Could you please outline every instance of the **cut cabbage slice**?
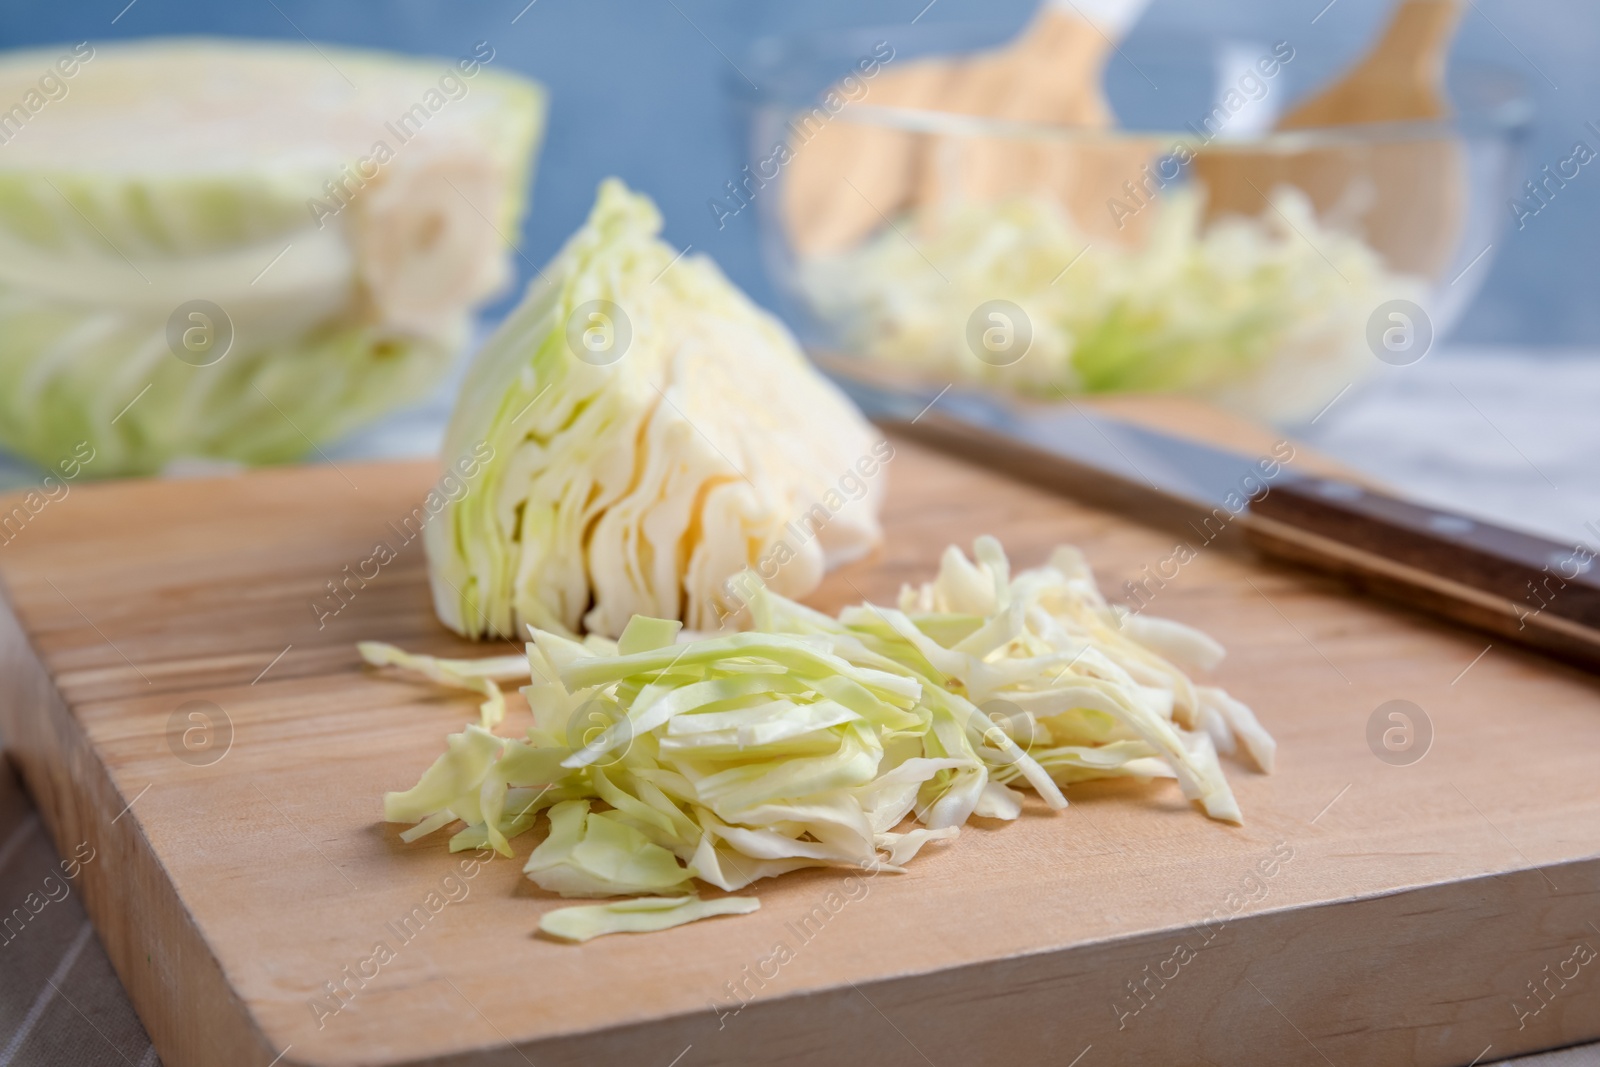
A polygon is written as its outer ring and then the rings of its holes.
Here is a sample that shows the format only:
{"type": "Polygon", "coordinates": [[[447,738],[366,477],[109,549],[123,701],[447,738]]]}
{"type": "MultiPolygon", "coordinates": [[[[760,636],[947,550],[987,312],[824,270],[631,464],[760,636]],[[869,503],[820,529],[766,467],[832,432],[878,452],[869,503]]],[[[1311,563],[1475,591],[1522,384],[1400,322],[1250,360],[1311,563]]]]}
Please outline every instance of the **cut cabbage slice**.
{"type": "Polygon", "coordinates": [[[573,800],[560,803],[549,810],[550,834],[531,854],[523,870],[539,886],[566,896],[589,897],[638,893],[657,893],[684,886],[690,877],[670,851],[653,842],[622,813],[591,811],[589,800],[573,800]]]}
{"type": "Polygon", "coordinates": [[[618,933],[654,932],[717,916],[749,914],[759,909],[759,899],[748,897],[727,897],[711,900],[690,896],[676,897],[644,897],[598,905],[564,907],[547,912],[540,920],[539,930],[550,936],[573,942],[587,941],[599,936],[618,933]]]}
{"type": "Polygon", "coordinates": [[[377,667],[394,666],[413,671],[441,684],[476,691],[484,694],[486,698],[480,707],[481,726],[490,731],[504,719],[506,706],[503,692],[496,683],[500,681],[514,681],[529,677],[527,657],[523,656],[492,657],[473,660],[451,659],[408,653],[392,645],[379,642],[360,642],[357,649],[366,663],[377,667]]]}
{"type": "MultiPolygon", "coordinates": [[[[530,855],[524,871],[538,886],[564,896],[674,895],[636,908],[699,917],[700,908],[684,895],[697,881],[729,891],[806,866],[899,872],[927,843],[951,841],[970,818],[1014,821],[1027,815],[1029,790],[1050,810],[1067,806],[1062,786],[1099,778],[1170,779],[1211,818],[1237,823],[1242,817],[1217,755],[1242,749],[1264,772],[1271,769],[1275,744],[1248,708],[1218,688],[1197,686],[1162,651],[1190,662],[1215,663],[1222,651],[1211,639],[1175,622],[1144,619],[1105,602],[1081,553],[1063,547],[1048,565],[1014,574],[998,540],[980,537],[970,558],[955,548],[945,554],[935,580],[903,591],[897,608],[863,605],[831,618],[755,584],[751,606],[757,632],[688,638],[674,622],[635,617],[616,642],[582,641],[536,630],[525,662],[502,656],[471,664],[418,660],[380,646],[362,651],[376,661],[405,663],[462,685],[519,674],[535,722],[526,740],[502,740],[476,725],[449,738],[449,748],[412,791],[387,797],[386,817],[411,824],[407,840],[465,821],[451,847],[490,846],[510,856],[510,839],[533,828],[547,806],[549,833],[530,855]]],[[[575,940],[614,930],[653,929],[666,917],[636,918],[632,905],[560,914],[552,933],[575,940]]]]}
{"type": "Polygon", "coordinates": [[[493,455],[473,492],[452,503],[425,531],[436,609],[446,625],[463,634],[517,636],[523,624],[558,633],[592,632],[616,638],[635,615],[682,621],[694,630],[716,630],[741,603],[727,581],[754,566],[777,591],[797,596],[814,588],[827,568],[866,553],[879,539],[876,511],[882,478],[869,477],[892,452],[843,395],[812,368],[783,324],[741,294],[706,257],[683,254],[660,239],[661,217],[652,203],[613,179],[603,183],[590,218],[532,283],[523,302],[484,347],[470,369],[447,432],[443,455],[450,460],[488,445],[493,455]]]}
{"type": "Polygon", "coordinates": [[[384,802],[385,818],[391,822],[423,822],[447,811],[468,824],[483,823],[479,791],[503,749],[504,740],[479,727],[469,725],[465,731],[447,738],[447,748],[411,790],[387,793],[384,802]]]}
{"type": "Polygon", "coordinates": [[[537,84],[495,68],[488,44],[461,58],[410,58],[324,46],[191,39],[147,41],[12,53],[0,59],[0,99],[25,101],[0,129],[0,444],[52,465],[83,439],[97,446],[91,476],[148,473],[183,457],[270,462],[292,459],[436,385],[468,335],[472,310],[509,279],[506,241],[518,231],[546,104],[537,84]],[[44,71],[58,74],[59,96],[43,100],[36,88],[44,71]]]}

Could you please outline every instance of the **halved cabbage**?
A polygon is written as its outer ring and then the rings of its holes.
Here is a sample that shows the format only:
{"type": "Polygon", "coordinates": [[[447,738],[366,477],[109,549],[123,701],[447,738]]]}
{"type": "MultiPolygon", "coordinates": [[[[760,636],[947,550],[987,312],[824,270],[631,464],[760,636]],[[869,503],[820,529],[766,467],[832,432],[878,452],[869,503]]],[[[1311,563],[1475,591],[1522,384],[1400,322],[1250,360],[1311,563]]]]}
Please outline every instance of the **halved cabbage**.
{"type": "MultiPolygon", "coordinates": [[[[1271,769],[1275,744],[1246,706],[1215,689],[1194,685],[1183,667],[1215,665],[1222,651],[1210,638],[1178,623],[1128,615],[1104,601],[1080,553],[1063,546],[1046,566],[1013,576],[998,541],[981,538],[973,561],[952,547],[933,582],[902,592],[898,608],[862,605],[832,618],[756,586],[752,606],[757,632],[672,642],[675,627],[636,619],[619,643],[579,642],[542,630],[529,646],[527,701],[534,719],[525,741],[499,738],[475,725],[456,736],[414,789],[386,797],[386,818],[414,824],[407,840],[462,821],[451,848],[491,846],[510,856],[510,838],[534,827],[538,812],[548,807],[550,833],[529,857],[524,871],[538,886],[566,896],[687,894],[694,880],[728,891],[804,866],[897,871],[930,842],[951,839],[970,818],[1017,819],[1029,788],[1052,810],[1066,807],[1062,785],[1105,777],[1170,778],[1212,818],[1237,823],[1242,818],[1216,753],[1242,748],[1263,772],[1271,769]]],[[[636,920],[588,913],[556,921],[561,936],[630,928],[636,920]]],[[[502,656],[477,676],[509,668],[502,656]]],[[[441,674],[413,657],[406,665],[441,674]]]]}
{"type": "Polygon", "coordinates": [[[295,458],[375,415],[421,395],[441,377],[468,334],[472,309],[508,278],[506,240],[518,229],[544,115],[544,92],[531,81],[489,68],[495,52],[486,43],[462,59],[416,59],[321,46],[188,40],[153,41],[7,54],[0,62],[0,100],[20,101],[0,121],[0,444],[49,466],[85,439],[97,448],[93,476],[153,472],[173,459],[197,457],[264,463],[295,458]]]}
{"type": "Polygon", "coordinates": [[[635,614],[683,621],[693,629],[714,629],[742,603],[727,581],[752,566],[778,591],[798,595],[814,589],[826,568],[865,553],[879,540],[876,507],[883,479],[872,477],[893,451],[838,391],[809,365],[795,340],[776,318],[755,306],[705,257],[682,254],[658,238],[662,219],[653,204],[613,179],[603,183],[590,218],[532,283],[523,302],[484,347],[471,367],[446,435],[444,458],[492,452],[475,488],[425,528],[436,610],[446,625],[463,634],[518,636],[524,623],[554,632],[617,635],[635,614]]]}

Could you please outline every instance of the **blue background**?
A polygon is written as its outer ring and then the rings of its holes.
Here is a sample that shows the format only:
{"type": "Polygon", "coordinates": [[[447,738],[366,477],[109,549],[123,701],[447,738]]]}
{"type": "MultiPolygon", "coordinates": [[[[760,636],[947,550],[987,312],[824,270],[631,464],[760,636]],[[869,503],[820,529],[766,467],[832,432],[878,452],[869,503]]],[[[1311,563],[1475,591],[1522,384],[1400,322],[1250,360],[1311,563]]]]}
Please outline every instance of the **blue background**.
{"type": "MultiPolygon", "coordinates": [[[[739,77],[732,67],[761,36],[830,27],[908,24],[928,0],[802,0],[785,3],[726,0],[462,0],[139,0],[7,0],[0,12],[0,45],[15,46],[141,36],[202,33],[312,39],[449,55],[466,53],[480,39],[497,49],[496,65],[530,73],[551,88],[552,113],[524,238],[526,257],[541,263],[583,218],[599,179],[612,173],[654,196],[666,212],[668,239],[710,254],[760,301],[773,303],[756,251],[754,212],[743,212],[719,230],[708,203],[746,162],[745,131],[728,89],[739,77]]],[[[1508,229],[1497,244],[1491,275],[1454,337],[1462,342],[1586,345],[1600,333],[1600,305],[1591,297],[1600,274],[1600,168],[1586,168],[1524,231],[1508,229]]],[[[1600,148],[1583,123],[1600,118],[1600,5],[1591,0],[1471,0],[1454,54],[1514,68],[1525,78],[1538,105],[1537,125],[1523,166],[1529,173],[1566,157],[1579,137],[1600,148]]],[[[1357,55],[1385,16],[1387,0],[1337,0],[1315,21],[1328,0],[1154,0],[1134,33],[1201,27],[1256,41],[1291,40],[1297,49],[1296,75],[1312,79],[1332,75],[1357,55]]],[[[936,0],[921,21],[975,23],[986,27],[978,46],[1002,39],[1023,26],[1034,8],[1032,0],[936,0]]]]}

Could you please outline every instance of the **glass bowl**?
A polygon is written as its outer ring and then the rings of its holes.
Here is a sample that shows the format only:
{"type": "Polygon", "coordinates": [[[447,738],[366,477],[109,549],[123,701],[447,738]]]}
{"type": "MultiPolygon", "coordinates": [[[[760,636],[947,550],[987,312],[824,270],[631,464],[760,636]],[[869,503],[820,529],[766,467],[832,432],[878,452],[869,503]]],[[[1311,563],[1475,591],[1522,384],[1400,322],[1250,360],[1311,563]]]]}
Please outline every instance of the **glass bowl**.
{"type": "Polygon", "coordinates": [[[794,323],[812,349],[867,361],[876,379],[886,370],[921,388],[963,383],[1051,399],[1095,392],[1185,392],[1279,424],[1303,422],[1378,363],[1414,363],[1456,322],[1487,271],[1516,176],[1531,111],[1521,79],[1499,68],[1453,64],[1447,86],[1453,113],[1447,120],[1274,130],[1274,116],[1327,80],[1295,65],[1293,47],[1191,35],[1135,32],[1108,61],[1104,89],[1118,124],[1096,127],[1004,120],[926,105],[952,91],[952,62],[993,44],[972,28],[944,25],[761,41],[751,55],[750,162],[718,210],[756,213],[763,259],[794,323]]]}

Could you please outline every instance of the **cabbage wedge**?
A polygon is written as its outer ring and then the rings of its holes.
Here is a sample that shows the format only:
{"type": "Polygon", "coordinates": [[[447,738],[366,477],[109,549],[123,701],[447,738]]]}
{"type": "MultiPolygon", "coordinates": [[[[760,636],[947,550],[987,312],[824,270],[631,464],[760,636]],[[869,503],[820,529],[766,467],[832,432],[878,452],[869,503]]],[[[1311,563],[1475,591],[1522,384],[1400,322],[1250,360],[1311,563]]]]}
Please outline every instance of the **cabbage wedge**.
{"type": "Polygon", "coordinates": [[[476,488],[426,527],[426,542],[437,612],[447,626],[468,636],[523,636],[523,624],[563,635],[586,631],[616,638],[635,615],[682,621],[692,629],[715,630],[744,605],[729,580],[752,567],[777,591],[798,596],[814,588],[827,568],[867,553],[880,540],[876,512],[883,478],[874,477],[893,451],[838,391],[811,367],[786,327],[736,289],[707,257],[684,254],[659,238],[662,219],[653,204],[612,178],[601,185],[591,216],[531,284],[522,303],[486,344],[470,368],[444,441],[445,460],[487,449],[493,453],[476,488]]]}

